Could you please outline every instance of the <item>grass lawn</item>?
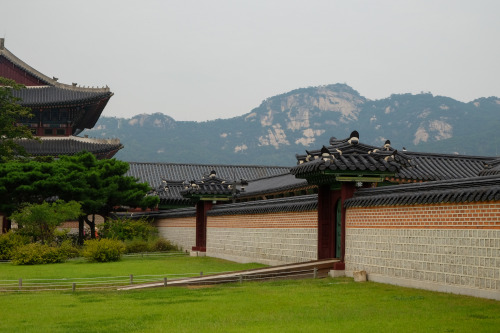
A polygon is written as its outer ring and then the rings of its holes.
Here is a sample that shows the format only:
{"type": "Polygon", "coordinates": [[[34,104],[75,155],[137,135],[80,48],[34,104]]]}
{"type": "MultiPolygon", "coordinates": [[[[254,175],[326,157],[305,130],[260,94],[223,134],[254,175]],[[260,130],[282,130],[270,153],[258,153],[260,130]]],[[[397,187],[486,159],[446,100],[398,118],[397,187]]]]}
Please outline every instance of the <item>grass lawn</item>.
{"type": "MultiPolygon", "coordinates": [[[[349,278],[264,282],[252,282],[195,288],[173,287],[120,292],[116,291],[90,292],[55,292],[9,293],[0,294],[0,332],[243,332],[312,332],[316,331],[345,332],[498,332],[500,325],[500,302],[469,297],[424,291],[374,283],[355,283],[349,278]]],[[[162,259],[145,260],[153,271],[157,264],[163,264],[178,272],[185,272],[192,270],[217,271],[210,265],[238,265],[211,258],[185,258],[162,259]]],[[[108,265],[123,270],[120,274],[131,271],[137,260],[127,260],[121,262],[124,267],[113,264],[82,264],[72,263],[52,266],[52,270],[62,271],[64,266],[78,267],[80,274],[104,274],[108,265]],[[101,265],[97,267],[90,270],[87,266],[101,265]]],[[[10,265],[1,264],[0,269],[0,279],[19,272],[3,272],[10,265]]],[[[47,266],[32,266],[26,268],[36,271],[47,266]]],[[[63,269],[66,274],[71,274],[70,270],[63,269]]]]}
{"type": "Polygon", "coordinates": [[[106,263],[88,263],[83,259],[79,259],[60,264],[52,264],[29,266],[31,265],[15,265],[8,263],[0,263],[0,280],[19,279],[35,279],[82,278],[115,276],[144,275],[154,275],[186,273],[193,273],[198,274],[201,272],[208,273],[250,269],[255,268],[264,267],[264,265],[254,263],[248,264],[240,264],[215,258],[207,257],[192,257],[186,256],[168,257],[164,256],[158,257],[124,257],[121,261],[106,263]]]}

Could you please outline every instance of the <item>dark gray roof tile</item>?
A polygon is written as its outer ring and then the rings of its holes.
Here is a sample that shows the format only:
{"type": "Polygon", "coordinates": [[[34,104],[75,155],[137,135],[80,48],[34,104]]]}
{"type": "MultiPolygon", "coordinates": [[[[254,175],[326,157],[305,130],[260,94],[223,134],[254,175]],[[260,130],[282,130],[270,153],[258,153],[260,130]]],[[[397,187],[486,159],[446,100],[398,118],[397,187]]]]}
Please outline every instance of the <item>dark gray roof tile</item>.
{"type": "Polygon", "coordinates": [[[375,188],[367,188],[359,189],[355,194],[353,198],[347,200],[345,206],[350,207],[384,206],[405,205],[467,202],[486,201],[495,200],[500,194],[500,176],[496,175],[494,176],[489,176],[449,180],[431,181],[424,183],[405,184],[375,188]]]}
{"type": "Polygon", "coordinates": [[[118,139],[107,140],[103,139],[97,139],[83,138],[75,136],[70,136],[66,137],[40,137],[41,141],[21,139],[22,140],[16,140],[17,143],[24,147],[29,154],[33,156],[50,156],[57,157],[63,155],[73,155],[82,151],[87,151],[92,153],[97,156],[105,156],[109,158],[115,154],[119,150],[123,148],[123,146],[118,139]]]}
{"type": "Polygon", "coordinates": [[[88,103],[92,103],[104,99],[108,99],[113,95],[108,89],[108,91],[101,89],[69,89],[53,86],[43,86],[41,87],[29,87],[22,89],[13,91],[13,95],[21,99],[20,104],[27,107],[48,106],[71,105],[78,105],[88,103]]]}
{"type": "Polygon", "coordinates": [[[207,214],[208,216],[229,215],[259,214],[278,213],[280,212],[313,211],[317,209],[317,194],[308,195],[297,197],[274,199],[240,203],[217,205],[212,208],[207,214]]]}

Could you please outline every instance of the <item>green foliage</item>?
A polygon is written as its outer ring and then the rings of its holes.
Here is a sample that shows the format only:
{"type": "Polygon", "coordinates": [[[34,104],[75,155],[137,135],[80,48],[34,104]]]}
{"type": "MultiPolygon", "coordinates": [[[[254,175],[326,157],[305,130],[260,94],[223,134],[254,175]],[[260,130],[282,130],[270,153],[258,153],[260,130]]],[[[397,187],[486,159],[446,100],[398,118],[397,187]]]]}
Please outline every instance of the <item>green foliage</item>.
{"type": "MultiPolygon", "coordinates": [[[[183,332],[363,332],[497,332],[500,325],[500,303],[493,300],[413,289],[377,283],[356,283],[347,278],[275,281],[207,286],[209,288],[148,288],[131,292],[101,291],[81,292],[69,293],[65,292],[21,293],[6,293],[2,295],[2,319],[0,326],[3,332],[58,332],[62,331],[87,332],[162,332],[166,331],[183,332]]],[[[64,263],[53,268],[60,269],[64,266],[77,267],[74,277],[82,277],[81,269],[93,269],[84,275],[89,277],[106,276],[111,268],[116,275],[138,274],[129,264],[140,263],[146,268],[144,274],[150,274],[151,267],[174,268],[172,273],[225,271],[213,268],[218,264],[215,259],[203,258],[206,264],[201,267],[195,264],[202,258],[183,257],[186,264],[179,268],[171,257],[165,261],[139,259],[99,265],[64,263]]],[[[38,267],[22,267],[7,265],[18,272],[34,271],[38,267]]],[[[233,262],[233,266],[224,270],[244,269],[244,265],[237,266],[233,262]]],[[[18,278],[21,273],[11,273],[12,278],[18,278]]],[[[31,272],[37,278],[43,277],[35,272],[31,272]]]]}
{"type": "Polygon", "coordinates": [[[123,241],[137,239],[146,240],[157,237],[158,231],[147,219],[143,218],[135,220],[133,219],[122,218],[114,220],[108,219],[102,224],[99,230],[99,235],[104,238],[111,238],[121,240],[123,241]]]}
{"type": "Polygon", "coordinates": [[[129,253],[136,253],[149,252],[150,247],[148,241],[141,239],[136,239],[130,240],[125,241],[126,251],[124,252],[129,253]]]}
{"type": "Polygon", "coordinates": [[[121,256],[125,251],[125,246],[122,241],[111,239],[86,240],[82,254],[88,261],[93,262],[105,262],[116,261],[120,260],[121,256]]]}
{"type": "Polygon", "coordinates": [[[97,160],[93,153],[83,152],[72,156],[64,156],[57,160],[47,161],[16,161],[0,164],[0,211],[10,214],[22,203],[40,203],[41,199],[57,195],[61,200],[81,202],[83,211],[86,215],[97,214],[107,217],[114,207],[123,205],[132,207],[151,208],[156,206],[160,199],[156,196],[145,196],[151,189],[146,183],[137,183],[135,178],[124,176],[128,169],[128,163],[112,159],[97,160]]]}
{"type": "Polygon", "coordinates": [[[179,251],[178,247],[171,244],[170,241],[160,238],[151,239],[147,240],[135,238],[136,239],[128,240],[124,241],[126,248],[126,253],[133,253],[154,252],[179,251]]]}
{"type": "Polygon", "coordinates": [[[71,240],[69,239],[65,239],[59,246],[59,250],[65,258],[69,259],[72,258],[76,258],[81,256],[81,252],[79,248],[75,246],[71,240]]]}
{"type": "Polygon", "coordinates": [[[149,245],[150,247],[149,248],[151,252],[157,252],[174,251],[178,251],[179,249],[178,247],[174,245],[168,240],[161,238],[157,238],[157,239],[150,241],[149,245]]]}
{"type": "Polygon", "coordinates": [[[12,259],[12,255],[16,250],[17,247],[28,244],[29,242],[29,238],[22,235],[18,233],[14,233],[12,230],[7,233],[0,235],[0,260],[8,260],[12,259]]]}
{"type": "Polygon", "coordinates": [[[66,258],[65,259],[64,253],[59,250],[59,248],[49,246],[44,244],[36,243],[29,244],[17,247],[12,256],[12,263],[19,265],[34,265],[38,264],[59,263],[64,262],[66,258]]]}
{"type": "Polygon", "coordinates": [[[66,202],[59,200],[52,203],[44,202],[41,204],[27,204],[18,211],[14,213],[10,216],[10,219],[18,223],[20,228],[19,232],[30,237],[35,241],[39,240],[43,243],[49,243],[54,240],[55,235],[54,234],[56,228],[65,221],[78,218],[81,213],[81,206],[78,202],[72,201],[66,203],[66,202]]]}
{"type": "MultiPolygon", "coordinates": [[[[107,217],[114,208],[118,206],[140,207],[144,209],[156,207],[159,202],[159,197],[145,195],[152,189],[145,183],[138,183],[136,179],[132,177],[124,176],[128,169],[128,163],[112,159],[98,160],[92,153],[83,152],[72,156],[64,156],[57,160],[41,161],[28,160],[24,161],[13,161],[6,163],[0,163],[0,210],[8,215],[15,211],[23,203],[41,203],[44,198],[56,196],[65,201],[76,201],[80,203],[85,216],[96,214],[107,217]]],[[[87,222],[92,229],[93,224],[88,221],[87,222]]],[[[84,235],[79,235],[81,240],[84,235]]],[[[84,220],[80,219],[82,225],[84,220]]]]}
{"type": "Polygon", "coordinates": [[[0,131],[1,135],[0,144],[0,163],[5,162],[14,158],[19,155],[23,156],[27,155],[26,150],[21,146],[15,142],[16,139],[27,138],[32,140],[33,136],[29,128],[25,126],[17,125],[23,118],[31,118],[32,114],[30,108],[22,107],[19,103],[20,99],[13,96],[12,91],[24,88],[24,86],[4,77],[0,77],[0,131]]]}

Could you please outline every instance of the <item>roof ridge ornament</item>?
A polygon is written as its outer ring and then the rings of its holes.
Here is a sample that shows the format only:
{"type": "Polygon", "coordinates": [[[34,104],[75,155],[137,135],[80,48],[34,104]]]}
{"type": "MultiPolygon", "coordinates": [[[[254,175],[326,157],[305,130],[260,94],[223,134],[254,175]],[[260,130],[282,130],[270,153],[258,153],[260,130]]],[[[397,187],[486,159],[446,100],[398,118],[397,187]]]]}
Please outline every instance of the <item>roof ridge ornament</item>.
{"type": "Polygon", "coordinates": [[[351,132],[350,137],[348,141],[349,144],[358,144],[359,142],[359,132],[355,130],[356,131],[351,132]]]}

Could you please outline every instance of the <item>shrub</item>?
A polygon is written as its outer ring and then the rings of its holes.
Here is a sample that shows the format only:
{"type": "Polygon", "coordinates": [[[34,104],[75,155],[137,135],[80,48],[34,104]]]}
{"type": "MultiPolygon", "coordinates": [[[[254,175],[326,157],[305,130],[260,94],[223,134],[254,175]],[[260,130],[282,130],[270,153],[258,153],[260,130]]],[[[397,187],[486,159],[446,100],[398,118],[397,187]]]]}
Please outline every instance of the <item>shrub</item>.
{"type": "Polygon", "coordinates": [[[48,245],[37,243],[32,243],[26,245],[20,246],[16,248],[12,255],[12,262],[17,265],[32,265],[39,264],[56,263],[60,263],[65,261],[65,257],[61,251],[57,248],[48,246],[48,245]]]}
{"type": "Polygon", "coordinates": [[[146,219],[142,218],[137,220],[129,219],[125,219],[110,220],[106,220],[99,229],[99,234],[101,238],[109,238],[121,240],[123,241],[128,240],[138,239],[147,240],[152,238],[156,238],[158,234],[158,230],[146,219]]]}
{"type": "Polygon", "coordinates": [[[10,219],[15,221],[23,228],[19,231],[24,234],[32,237],[33,241],[38,241],[39,239],[42,243],[49,244],[53,242],[55,237],[54,233],[57,227],[65,221],[77,218],[81,213],[81,204],[75,201],[66,202],[59,200],[51,203],[47,202],[44,202],[40,204],[25,204],[10,216],[10,219]]]}
{"type": "Polygon", "coordinates": [[[12,255],[17,247],[24,245],[29,243],[29,239],[23,235],[9,231],[8,233],[0,235],[0,260],[8,260],[12,259],[12,255]]]}
{"type": "Polygon", "coordinates": [[[122,241],[111,239],[100,239],[96,240],[87,240],[84,244],[83,255],[88,261],[93,262],[103,262],[116,261],[120,260],[122,254],[125,250],[125,246],[122,241]]]}
{"type": "Polygon", "coordinates": [[[170,251],[179,251],[178,247],[174,245],[169,241],[165,239],[161,238],[158,238],[150,242],[150,250],[151,252],[170,251]]]}
{"type": "Polygon", "coordinates": [[[68,239],[63,241],[59,247],[59,251],[63,254],[65,258],[69,259],[70,258],[75,258],[81,256],[81,250],[74,246],[72,240],[68,239]]]}
{"type": "Polygon", "coordinates": [[[148,252],[149,250],[149,244],[147,241],[140,239],[135,239],[131,240],[125,241],[126,251],[126,253],[133,253],[148,252]]]}

